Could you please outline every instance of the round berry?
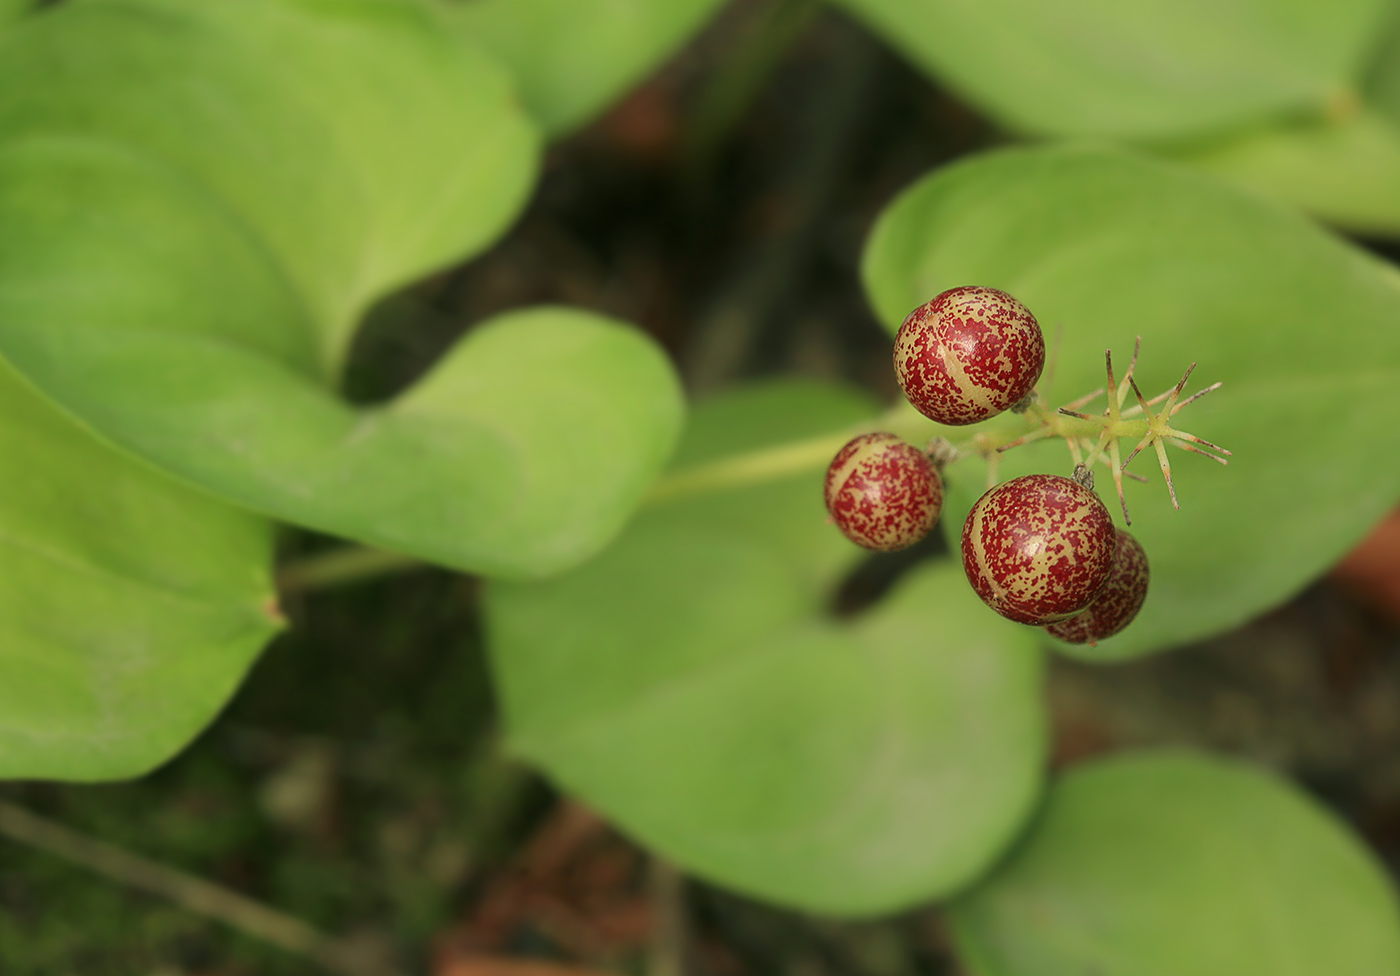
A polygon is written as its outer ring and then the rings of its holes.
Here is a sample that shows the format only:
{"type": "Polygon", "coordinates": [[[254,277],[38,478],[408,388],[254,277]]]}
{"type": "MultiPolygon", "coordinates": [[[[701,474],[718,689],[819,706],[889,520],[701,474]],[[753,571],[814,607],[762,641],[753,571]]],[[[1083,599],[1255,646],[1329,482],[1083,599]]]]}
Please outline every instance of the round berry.
{"type": "Polygon", "coordinates": [[[1045,346],[1040,327],[1030,311],[1010,294],[990,287],[964,286],[945,291],[909,314],[896,336],[893,359],[900,387],[912,405],[931,420],[948,425],[965,425],[991,418],[1023,399],[1034,387],[1044,366],[1045,346]]]}
{"type": "Polygon", "coordinates": [[[1067,643],[1092,645],[1125,629],[1134,619],[1146,599],[1150,574],[1148,560],[1140,543],[1128,532],[1119,528],[1109,581],[1088,609],[1068,619],[1052,624],[1046,628],[1051,635],[1067,643]]]}
{"type": "Polygon", "coordinates": [[[975,503],[964,526],[961,547],[964,568],[969,581],[983,601],[1003,616],[1020,623],[1040,625],[1066,619],[1087,608],[1109,580],[1117,533],[1107,509],[1095,493],[1071,479],[1053,475],[1039,474],[1021,477],[990,489],[975,503]]]}
{"type": "Polygon", "coordinates": [[[836,525],[849,540],[867,549],[890,552],[907,548],[924,539],[938,519],[943,499],[942,478],[926,454],[891,433],[871,433],[855,437],[838,452],[828,469],[825,482],[826,507],[836,525]]]}

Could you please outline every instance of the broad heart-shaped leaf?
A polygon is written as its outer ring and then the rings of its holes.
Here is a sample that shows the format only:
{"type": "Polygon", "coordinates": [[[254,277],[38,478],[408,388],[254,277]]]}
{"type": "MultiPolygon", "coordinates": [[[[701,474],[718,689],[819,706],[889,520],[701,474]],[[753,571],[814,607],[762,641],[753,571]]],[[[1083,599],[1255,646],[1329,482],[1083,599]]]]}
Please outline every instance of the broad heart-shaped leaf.
{"type": "Polygon", "coordinates": [[[1158,138],[1206,133],[1282,115],[1322,111],[1356,87],[1376,30],[1391,11],[1389,0],[1339,0],[1321,5],[1313,0],[1220,0],[1213,2],[1086,0],[982,0],[976,3],[941,0],[842,0],[917,64],[952,85],[1008,127],[1030,133],[1158,138]]]}
{"type": "Polygon", "coordinates": [[[36,394],[0,362],[0,460],[5,472],[0,508],[0,778],[109,779],[137,775],[164,761],[196,734],[223,705],[266,640],[279,626],[269,575],[272,533],[268,522],[181,485],[98,442],[36,394]]]}
{"type": "Polygon", "coordinates": [[[585,122],[673,52],[722,4],[719,0],[463,0],[457,13],[463,31],[481,42],[512,70],[528,109],[548,133],[559,135],[585,122]]]}
{"type": "MultiPolygon", "coordinates": [[[[1101,657],[1129,656],[1195,639],[1232,627],[1286,599],[1338,559],[1400,498],[1400,457],[1384,446],[1393,442],[1393,393],[1400,378],[1400,280],[1393,269],[1332,237],[1285,208],[1188,170],[1103,149],[1051,148],[990,154],[941,171],[914,186],[886,210],[868,244],[863,270],[868,292],[884,323],[894,330],[908,310],[948,287],[974,282],[1006,289],[1028,305],[1059,350],[1052,386],[1042,381],[1041,398],[1052,407],[1103,385],[1103,352],[1111,347],[1121,375],[1138,334],[1144,341],[1137,381],[1148,397],[1171,386],[1189,363],[1200,362],[1188,391],[1220,379],[1225,387],[1177,416],[1177,426],[1234,451],[1228,469],[1172,449],[1174,479],[1183,510],[1173,512],[1151,452],[1132,463],[1152,484],[1126,483],[1134,533],[1144,545],[1153,569],[1148,601],[1132,627],[1094,649],[1069,650],[1101,657]]],[[[1060,442],[1043,442],[1002,455],[1003,478],[1036,470],[1069,473],[1069,456],[1060,442]]],[[[976,484],[982,476],[974,463],[952,469],[959,482],[976,484]]],[[[1120,519],[1107,473],[1101,469],[1099,490],[1120,519]]],[[[956,494],[945,508],[945,520],[961,512],[956,494]]],[[[1017,425],[1010,415],[989,423],[1017,425]]]]}
{"type": "Polygon", "coordinates": [[[1400,128],[1377,112],[1365,107],[1344,120],[1299,122],[1263,128],[1220,140],[1170,151],[1168,156],[1287,201],[1323,219],[1353,231],[1389,235],[1400,233],[1400,128]]]}
{"type": "Polygon", "coordinates": [[[955,944],[972,976],[1310,976],[1369,976],[1400,971],[1400,911],[1384,869],[1336,819],[1285,782],[1237,762],[1182,753],[1127,754],[1075,768],[1050,788],[1045,808],[1028,835],[994,874],[951,906],[955,944]]]}
{"type": "MultiPolygon", "coordinates": [[[[820,470],[767,484],[655,506],[639,515],[612,547],[584,568],[539,584],[491,583],[486,598],[490,647],[510,743],[560,784],[693,872],[768,899],[828,913],[869,913],[897,908],[953,890],[981,873],[1013,837],[1039,794],[1044,746],[1039,657],[1031,634],[986,614],[951,560],[917,570],[880,606],[855,620],[833,621],[823,609],[838,579],[862,554],[824,520],[820,470]]],[[[677,467],[844,427],[871,415],[867,404],[827,388],[787,383],[735,393],[697,408],[677,467]]]]}
{"type": "Polygon", "coordinates": [[[665,357],[641,335],[594,316],[554,309],[512,315],[473,334],[418,388],[385,407],[352,411],[330,389],[355,321],[369,300],[391,286],[485,246],[516,212],[532,180],[537,140],[500,72],[444,24],[440,7],[408,0],[79,0],[21,23],[0,40],[0,348],[36,385],[107,438],[192,482],[260,512],[470,570],[525,575],[550,571],[588,556],[614,532],[667,453],[678,426],[679,394],[665,357]]]}

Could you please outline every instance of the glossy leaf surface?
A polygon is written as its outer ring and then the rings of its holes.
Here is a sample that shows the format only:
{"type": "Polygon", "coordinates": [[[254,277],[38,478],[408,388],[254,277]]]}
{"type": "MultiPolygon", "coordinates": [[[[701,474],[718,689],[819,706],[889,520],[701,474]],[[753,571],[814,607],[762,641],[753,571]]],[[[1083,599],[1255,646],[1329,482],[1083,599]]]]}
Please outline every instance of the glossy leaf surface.
{"type": "MultiPolygon", "coordinates": [[[[867,248],[864,271],[868,293],[891,332],[906,312],[947,287],[973,283],[1004,288],[1036,313],[1051,345],[1060,336],[1054,379],[1039,388],[1051,407],[1103,385],[1103,352],[1110,347],[1122,372],[1137,334],[1144,339],[1138,382],[1149,397],[1170,387],[1190,362],[1200,362],[1187,392],[1221,379],[1225,387],[1177,416],[1178,426],[1234,451],[1228,469],[1173,449],[1173,473],[1183,510],[1174,512],[1150,452],[1132,463],[1151,483],[1126,485],[1134,532],[1148,553],[1153,577],[1146,605],[1134,625],[1097,648],[1068,651],[1101,657],[1130,656],[1215,634],[1282,602],[1332,565],[1400,498],[1400,459],[1378,447],[1392,440],[1390,401],[1400,376],[1400,279],[1394,270],[1281,207],[1189,171],[1119,153],[1075,147],[990,154],[941,171],[912,188],[885,212],[867,248]]],[[[1062,444],[1046,442],[1004,454],[1001,479],[1035,470],[1068,474],[1072,464],[1062,444]]],[[[944,519],[960,519],[984,478],[976,461],[954,469],[944,519]]],[[[1121,520],[1107,471],[1100,469],[1099,491],[1121,520]]],[[[1014,417],[988,422],[1016,427],[1014,417]]]]}
{"type": "MultiPolygon", "coordinates": [[[[562,785],[691,871],[766,898],[827,912],[866,913],[894,909],[952,890],[982,872],[1015,834],[1038,794],[1044,740],[1035,636],[986,613],[950,559],[915,570],[888,599],[854,620],[834,620],[824,609],[841,576],[864,555],[825,521],[820,470],[764,484],[655,505],[638,516],[615,545],[586,567],[537,585],[492,583],[486,594],[492,655],[512,746],[562,785]]],[[[868,405],[850,395],[807,384],[785,384],[737,393],[701,405],[684,440],[677,469],[763,446],[830,431],[871,416],[868,405]]]]}
{"type": "Polygon", "coordinates": [[[1031,133],[1159,138],[1198,134],[1297,113],[1322,114],[1357,88],[1376,30],[1391,11],[1387,0],[1342,0],[1324,5],[1305,0],[1220,0],[1216,2],[1081,0],[1048,4],[1030,0],[995,0],[973,3],[942,0],[842,0],[916,63],[952,86],[1009,127],[1031,133]]]}
{"type": "Polygon", "coordinates": [[[528,110],[550,134],[559,134],[586,122],[676,50],[721,4],[716,0],[468,0],[459,11],[463,29],[486,46],[513,72],[528,110]]]}
{"type": "Polygon", "coordinates": [[[269,577],[272,538],[269,523],[182,486],[101,444],[32,392],[9,368],[0,363],[0,460],[6,473],[0,503],[0,778],[109,779],[137,775],[164,761],[193,737],[225,702],[264,643],[280,625],[269,577]]]}
{"type": "Polygon", "coordinates": [[[1344,976],[1366,976],[1400,970],[1400,912],[1386,871],[1341,823],[1289,784],[1239,763],[1185,754],[1148,754],[1117,757],[1075,768],[1050,788],[1045,810],[1015,854],[984,882],[952,906],[955,943],[972,976],[1172,976],[1304,976],[1320,972],[1344,976]]]}
{"type": "Polygon", "coordinates": [[[467,569],[521,575],[548,572],[586,557],[615,531],[668,452],[679,422],[679,392],[664,355],[640,334],[594,316],[554,308],[507,316],[467,337],[417,388],[381,408],[351,409],[332,390],[352,332],[366,304],[392,286],[483,248],[514,217],[534,177],[536,139],[501,71],[447,27],[438,6],[404,0],[79,0],[19,24],[0,41],[0,347],[25,375],[104,436],[210,491],[273,516],[467,569]]]}

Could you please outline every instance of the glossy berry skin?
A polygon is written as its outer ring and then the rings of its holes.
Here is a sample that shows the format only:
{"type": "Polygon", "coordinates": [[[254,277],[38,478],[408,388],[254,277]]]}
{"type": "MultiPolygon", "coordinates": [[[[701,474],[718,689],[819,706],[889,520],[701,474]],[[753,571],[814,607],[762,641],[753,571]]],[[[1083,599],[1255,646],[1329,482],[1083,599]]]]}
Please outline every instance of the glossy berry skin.
{"type": "Polygon", "coordinates": [[[967,579],[983,601],[1003,616],[1019,623],[1041,625],[1069,618],[1090,606],[1109,580],[1116,543],[1116,531],[1108,511],[1096,494],[1068,478],[1038,473],[1018,478],[988,490],[973,506],[963,529],[961,551],[967,579]]]}
{"type": "Polygon", "coordinates": [[[1012,296],[995,288],[965,286],[947,290],[908,314],[897,335],[894,350],[895,371],[902,391],[915,409],[936,422],[949,425],[965,425],[991,418],[1021,400],[1034,388],[1045,363],[1045,344],[1039,325],[1029,310],[1012,296]]]}
{"type": "Polygon", "coordinates": [[[924,539],[938,519],[943,499],[942,479],[926,454],[891,433],[871,433],[855,437],[838,452],[828,468],[825,483],[825,504],[835,524],[849,540],[867,549],[888,552],[902,550],[924,539]]]}
{"type": "Polygon", "coordinates": [[[1146,599],[1151,574],[1146,554],[1139,542],[1125,530],[1118,529],[1114,557],[1108,583],[1087,610],[1070,618],[1051,625],[1046,628],[1051,635],[1067,643],[1092,645],[1125,629],[1136,616],[1146,599]]]}

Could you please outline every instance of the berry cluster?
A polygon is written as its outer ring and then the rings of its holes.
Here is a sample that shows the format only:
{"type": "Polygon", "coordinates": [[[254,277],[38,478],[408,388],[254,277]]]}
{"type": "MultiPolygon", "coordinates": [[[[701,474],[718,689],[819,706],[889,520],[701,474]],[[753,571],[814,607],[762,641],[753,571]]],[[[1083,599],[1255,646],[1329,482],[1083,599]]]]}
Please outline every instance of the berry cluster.
{"type": "MultiPolygon", "coordinates": [[[[965,445],[989,460],[989,488],[974,505],[961,531],[961,556],[969,583],[987,605],[1009,620],[1044,628],[1061,641],[1093,644],[1126,628],[1144,604],[1150,575],[1146,553],[1133,536],[1114,525],[1108,509],[1093,490],[1092,465],[1098,461],[1110,467],[1127,524],[1131,524],[1121,486],[1127,464],[1148,446],[1155,448],[1175,506],[1176,497],[1164,444],[1169,443],[1225,464],[1228,450],[1171,427],[1169,421],[1187,404],[1218,387],[1219,383],[1180,400],[1190,369],[1174,388],[1148,401],[1133,380],[1137,352],[1121,382],[1115,378],[1111,356],[1106,356],[1107,386],[1052,413],[1039,406],[1034,389],[1046,362],[1043,334],[1033,314],[1010,294],[989,287],[966,286],[947,290],[909,314],[895,339],[894,364],[901,390],[915,410],[942,425],[978,424],[1009,409],[1026,417],[1031,429],[998,445],[981,433],[965,445]],[[995,485],[995,460],[1003,450],[1046,437],[1064,438],[1074,463],[1074,477],[1037,473],[995,485]],[[1077,411],[1106,391],[1108,407],[1098,418],[1077,411]],[[1136,446],[1124,459],[1119,441],[1126,438],[1136,446]],[[1125,406],[1130,389],[1138,405],[1125,406]]],[[[937,521],[943,500],[943,468],[964,453],[940,437],[922,451],[891,433],[877,432],[856,436],[840,450],[826,472],[825,500],[833,522],[855,544],[885,553],[906,548],[925,538],[937,521]]]]}

